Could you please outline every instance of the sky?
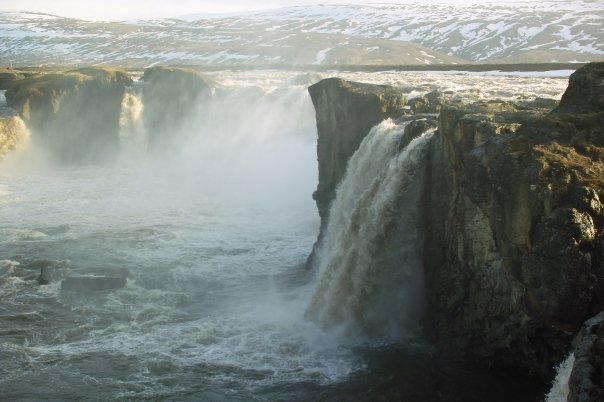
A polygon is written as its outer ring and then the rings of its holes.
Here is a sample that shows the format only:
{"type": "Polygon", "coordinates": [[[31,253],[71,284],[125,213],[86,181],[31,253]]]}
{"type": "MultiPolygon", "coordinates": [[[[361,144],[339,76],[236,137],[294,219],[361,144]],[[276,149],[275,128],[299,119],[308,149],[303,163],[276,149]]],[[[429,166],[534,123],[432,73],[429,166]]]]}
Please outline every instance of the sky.
{"type": "Polygon", "coordinates": [[[196,0],[64,0],[0,0],[0,9],[9,10],[17,10],[36,11],[68,17],[96,20],[165,17],[170,17],[195,13],[225,13],[268,9],[294,5],[301,5],[315,2],[324,4],[331,3],[355,3],[387,2],[387,0],[368,1],[364,0],[337,1],[323,0],[268,0],[264,1],[226,0],[214,1],[196,0]]]}
{"type": "MultiPolygon", "coordinates": [[[[69,17],[91,20],[109,20],[166,17],[172,17],[189,14],[204,13],[224,13],[250,11],[316,3],[326,4],[345,3],[397,3],[397,1],[389,0],[274,0],[251,1],[247,0],[221,0],[217,1],[199,0],[166,0],[0,0],[0,10],[35,11],[69,17]]],[[[450,0],[446,2],[466,2],[469,0],[450,0]]]]}

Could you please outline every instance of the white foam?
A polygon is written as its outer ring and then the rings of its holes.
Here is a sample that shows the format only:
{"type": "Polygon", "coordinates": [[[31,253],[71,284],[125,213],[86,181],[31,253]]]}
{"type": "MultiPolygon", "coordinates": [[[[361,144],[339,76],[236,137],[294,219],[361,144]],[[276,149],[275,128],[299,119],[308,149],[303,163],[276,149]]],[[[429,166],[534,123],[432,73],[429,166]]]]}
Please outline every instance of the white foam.
{"type": "Polygon", "coordinates": [[[556,376],[553,382],[551,389],[546,396],[545,402],[566,402],[569,394],[569,387],[568,382],[574,365],[575,359],[574,353],[571,353],[556,369],[556,376]]]}

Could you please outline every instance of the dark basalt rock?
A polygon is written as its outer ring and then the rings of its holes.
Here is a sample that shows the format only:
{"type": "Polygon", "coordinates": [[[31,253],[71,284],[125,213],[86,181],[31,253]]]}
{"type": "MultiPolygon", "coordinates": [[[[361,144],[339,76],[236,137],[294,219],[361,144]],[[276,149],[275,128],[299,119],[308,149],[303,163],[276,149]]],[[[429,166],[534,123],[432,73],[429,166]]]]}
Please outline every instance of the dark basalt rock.
{"type": "Polygon", "coordinates": [[[125,277],[111,277],[89,276],[74,276],[72,277],[68,277],[63,280],[61,284],[62,289],[73,291],[106,291],[119,289],[126,286],[127,280],[125,277]]]}
{"type": "Polygon", "coordinates": [[[581,330],[574,341],[576,345],[574,353],[575,360],[569,381],[569,391],[568,402],[599,402],[604,400],[604,310],[596,316],[585,322],[581,330]]]}
{"type": "MultiPolygon", "coordinates": [[[[552,368],[568,352],[572,336],[586,319],[604,308],[604,273],[602,247],[602,216],[600,200],[603,194],[604,160],[602,121],[604,110],[567,114],[560,110],[587,110],[582,106],[574,103],[573,96],[565,95],[559,108],[548,114],[545,110],[527,110],[525,106],[495,103],[445,107],[440,116],[440,142],[432,152],[429,202],[430,220],[425,259],[429,302],[426,325],[429,334],[438,345],[449,353],[490,366],[505,366],[539,375],[545,381],[553,375],[552,368]]],[[[584,86],[584,81],[571,78],[567,94],[575,92],[577,82],[584,86]]],[[[580,69],[573,77],[585,77],[580,69]]]]}

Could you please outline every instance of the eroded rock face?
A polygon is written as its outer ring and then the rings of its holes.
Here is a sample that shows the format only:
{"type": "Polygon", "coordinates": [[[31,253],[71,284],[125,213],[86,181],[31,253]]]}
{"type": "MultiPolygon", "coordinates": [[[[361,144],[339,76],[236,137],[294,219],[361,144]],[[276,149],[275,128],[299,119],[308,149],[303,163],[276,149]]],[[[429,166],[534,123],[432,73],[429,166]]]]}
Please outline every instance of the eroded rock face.
{"type": "Polygon", "coordinates": [[[596,402],[604,400],[604,310],[599,314],[585,322],[575,341],[576,346],[574,352],[575,360],[569,380],[569,389],[568,402],[596,402]]]}
{"type": "Polygon", "coordinates": [[[209,98],[216,85],[212,80],[191,69],[158,66],[146,69],[143,78],[145,84],[143,88],[143,102],[145,106],[143,113],[144,124],[152,145],[165,145],[164,139],[168,140],[178,134],[185,122],[191,121],[194,114],[199,111],[200,101],[209,98]]]}
{"type": "Polygon", "coordinates": [[[13,83],[24,78],[24,75],[16,70],[4,68],[0,68],[0,90],[5,90],[9,88],[13,83]]]}
{"type": "Polygon", "coordinates": [[[77,162],[95,162],[115,157],[119,137],[118,134],[121,103],[126,85],[132,82],[126,71],[106,68],[85,68],[78,70],[37,75],[14,82],[6,92],[7,101],[9,106],[19,111],[21,117],[26,123],[32,134],[58,161],[70,163],[77,162]]]}
{"type": "MultiPolygon", "coordinates": [[[[604,308],[604,273],[602,247],[602,209],[600,203],[604,173],[604,155],[602,148],[604,111],[568,114],[563,111],[588,109],[570,103],[574,97],[565,95],[560,106],[549,114],[497,103],[444,108],[440,116],[440,142],[433,151],[431,169],[430,217],[426,266],[430,307],[426,326],[434,340],[448,352],[490,365],[507,365],[550,379],[552,367],[568,352],[571,337],[585,320],[604,308]]],[[[567,94],[576,91],[575,85],[583,74],[580,69],[571,79],[567,94]]]]}

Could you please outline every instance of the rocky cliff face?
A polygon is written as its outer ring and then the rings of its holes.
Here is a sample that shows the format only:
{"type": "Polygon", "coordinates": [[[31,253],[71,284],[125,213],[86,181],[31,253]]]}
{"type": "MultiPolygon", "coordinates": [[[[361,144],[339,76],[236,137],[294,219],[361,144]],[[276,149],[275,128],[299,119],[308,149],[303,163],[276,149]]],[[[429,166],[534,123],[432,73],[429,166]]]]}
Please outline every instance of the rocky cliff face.
{"type": "Polygon", "coordinates": [[[362,140],[373,126],[387,117],[402,114],[402,109],[406,103],[406,99],[392,87],[387,86],[371,85],[347,81],[336,78],[329,78],[309,87],[309,93],[315,106],[317,125],[319,136],[317,146],[317,151],[319,167],[319,182],[318,187],[313,196],[317,204],[323,228],[329,212],[329,206],[335,195],[335,188],[344,175],[347,163],[352,154],[357,150],[362,140]]]}
{"type": "MultiPolygon", "coordinates": [[[[550,112],[537,106],[517,105],[500,102],[486,102],[467,105],[449,103],[441,107],[437,136],[428,155],[429,171],[423,213],[426,217],[425,266],[428,305],[425,317],[426,334],[443,353],[483,365],[509,368],[548,380],[553,376],[552,368],[571,348],[570,342],[585,320],[604,309],[604,263],[602,227],[604,209],[601,204],[604,175],[604,123],[603,92],[604,64],[587,65],[572,75],[568,88],[559,106],[550,112]]],[[[323,221],[332,195],[347,160],[363,137],[358,116],[361,112],[341,83],[320,83],[310,88],[317,111],[320,182],[316,196],[323,221]],[[359,127],[353,142],[346,137],[352,127],[359,127]]],[[[390,101],[382,104],[393,114],[390,101]]]]}
{"type": "Polygon", "coordinates": [[[43,147],[51,151],[51,155],[61,162],[97,161],[115,156],[118,143],[119,120],[122,100],[126,86],[132,82],[126,71],[104,68],[86,68],[72,71],[37,75],[13,82],[6,93],[8,105],[18,111],[35,138],[41,142],[43,147]]]}
{"type": "Polygon", "coordinates": [[[591,89],[603,76],[601,65],[590,65],[572,75],[569,87],[558,108],[548,114],[518,110],[516,106],[496,103],[446,108],[441,112],[439,127],[440,141],[433,153],[431,186],[428,249],[426,260],[430,303],[427,324],[433,338],[448,351],[489,364],[502,364],[523,369],[547,378],[551,376],[551,367],[568,352],[570,339],[584,321],[604,308],[604,273],[602,247],[602,181],[604,177],[604,162],[602,151],[604,109],[583,106],[589,97],[584,94],[579,103],[574,95],[587,80],[591,89]]]}
{"type": "Polygon", "coordinates": [[[210,97],[216,84],[196,71],[190,69],[158,66],[146,69],[143,78],[145,84],[143,88],[143,96],[144,110],[143,115],[144,123],[151,145],[158,145],[165,146],[163,139],[168,139],[178,134],[184,123],[194,120],[193,116],[199,111],[198,107],[202,99],[210,97]]]}

